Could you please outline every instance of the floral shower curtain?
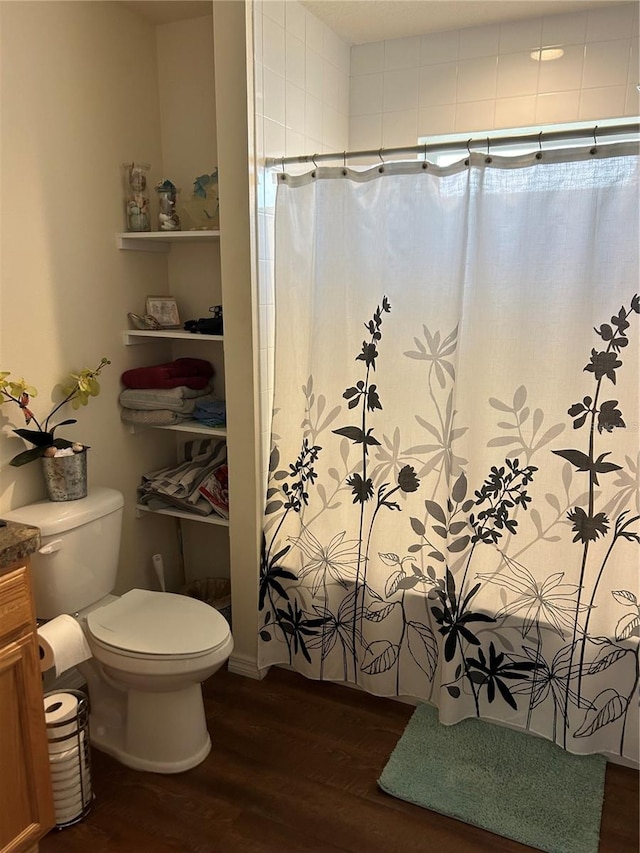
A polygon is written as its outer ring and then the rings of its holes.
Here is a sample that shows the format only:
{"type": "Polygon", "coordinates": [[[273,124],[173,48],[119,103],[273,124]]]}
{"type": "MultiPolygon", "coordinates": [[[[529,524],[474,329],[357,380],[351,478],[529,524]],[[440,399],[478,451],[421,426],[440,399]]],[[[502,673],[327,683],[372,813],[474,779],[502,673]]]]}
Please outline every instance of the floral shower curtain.
{"type": "Polygon", "coordinates": [[[377,695],[407,696],[435,703],[445,725],[474,715],[535,732],[574,752],[610,752],[638,761],[639,604],[638,379],[638,147],[618,145],[506,158],[476,154],[446,169],[422,162],[386,164],[362,173],[342,168],[318,169],[304,176],[280,175],[276,207],[276,327],[274,413],[259,598],[260,666],[286,662],[310,678],[352,682],[377,695]]]}

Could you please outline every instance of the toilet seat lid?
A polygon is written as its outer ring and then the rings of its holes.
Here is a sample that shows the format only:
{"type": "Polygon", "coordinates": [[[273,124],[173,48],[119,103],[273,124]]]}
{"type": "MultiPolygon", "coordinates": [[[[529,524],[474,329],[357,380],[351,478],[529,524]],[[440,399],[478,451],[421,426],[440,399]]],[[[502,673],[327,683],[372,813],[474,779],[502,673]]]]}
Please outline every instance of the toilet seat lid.
{"type": "Polygon", "coordinates": [[[229,625],[223,616],[211,606],[201,601],[181,595],[137,589],[132,589],[113,602],[90,613],[87,618],[87,626],[95,639],[110,646],[126,651],[148,655],[192,655],[212,650],[226,641],[230,632],[229,625]]]}

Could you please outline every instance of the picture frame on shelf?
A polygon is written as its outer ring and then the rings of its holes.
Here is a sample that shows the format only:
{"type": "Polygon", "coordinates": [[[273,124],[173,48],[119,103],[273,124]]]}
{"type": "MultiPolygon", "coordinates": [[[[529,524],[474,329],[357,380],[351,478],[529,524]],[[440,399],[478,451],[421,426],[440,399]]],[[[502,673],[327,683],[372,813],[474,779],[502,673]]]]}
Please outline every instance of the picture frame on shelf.
{"type": "Polygon", "coordinates": [[[172,296],[146,296],[146,314],[156,319],[160,325],[161,329],[178,329],[182,327],[176,301],[172,296]]]}

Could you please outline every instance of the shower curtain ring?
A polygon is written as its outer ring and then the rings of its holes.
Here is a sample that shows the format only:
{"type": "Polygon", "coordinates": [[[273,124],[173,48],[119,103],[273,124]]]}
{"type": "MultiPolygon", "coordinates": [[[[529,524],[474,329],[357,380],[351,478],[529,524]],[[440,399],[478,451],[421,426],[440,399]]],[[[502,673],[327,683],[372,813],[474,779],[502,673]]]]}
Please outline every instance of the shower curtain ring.
{"type": "Polygon", "coordinates": [[[317,156],[315,153],[311,155],[311,157],[314,167],[317,168],[316,157],[317,156]]]}
{"type": "Polygon", "coordinates": [[[382,156],[383,147],[381,147],[380,149],[379,147],[378,154],[379,158],[382,164],[385,162],[382,156]]]}
{"type": "Polygon", "coordinates": [[[347,156],[346,151],[343,151],[343,168],[346,168],[347,164],[347,156]]]}
{"type": "Polygon", "coordinates": [[[472,142],[472,138],[469,138],[467,141],[467,150],[469,155],[471,154],[470,147],[470,143],[472,142]]]}
{"type": "Polygon", "coordinates": [[[486,138],[487,148],[487,156],[489,156],[490,152],[490,138],[488,137],[486,138]]]}
{"type": "Polygon", "coordinates": [[[282,172],[284,173],[285,169],[285,167],[284,160],[285,160],[284,156],[282,156],[281,161],[282,172]]]}
{"type": "Polygon", "coordinates": [[[542,132],[541,130],[538,136],[539,151],[541,152],[542,150],[542,132]]]}

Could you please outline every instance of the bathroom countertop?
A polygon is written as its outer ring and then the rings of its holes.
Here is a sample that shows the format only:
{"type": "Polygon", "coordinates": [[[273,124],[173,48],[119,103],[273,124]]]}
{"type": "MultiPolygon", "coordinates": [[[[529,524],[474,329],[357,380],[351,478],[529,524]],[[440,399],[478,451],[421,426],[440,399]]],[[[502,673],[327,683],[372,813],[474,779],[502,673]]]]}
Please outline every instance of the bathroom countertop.
{"type": "Polygon", "coordinates": [[[0,571],[23,560],[38,549],[40,545],[40,530],[36,527],[15,522],[7,521],[6,526],[0,527],[0,571]]]}

